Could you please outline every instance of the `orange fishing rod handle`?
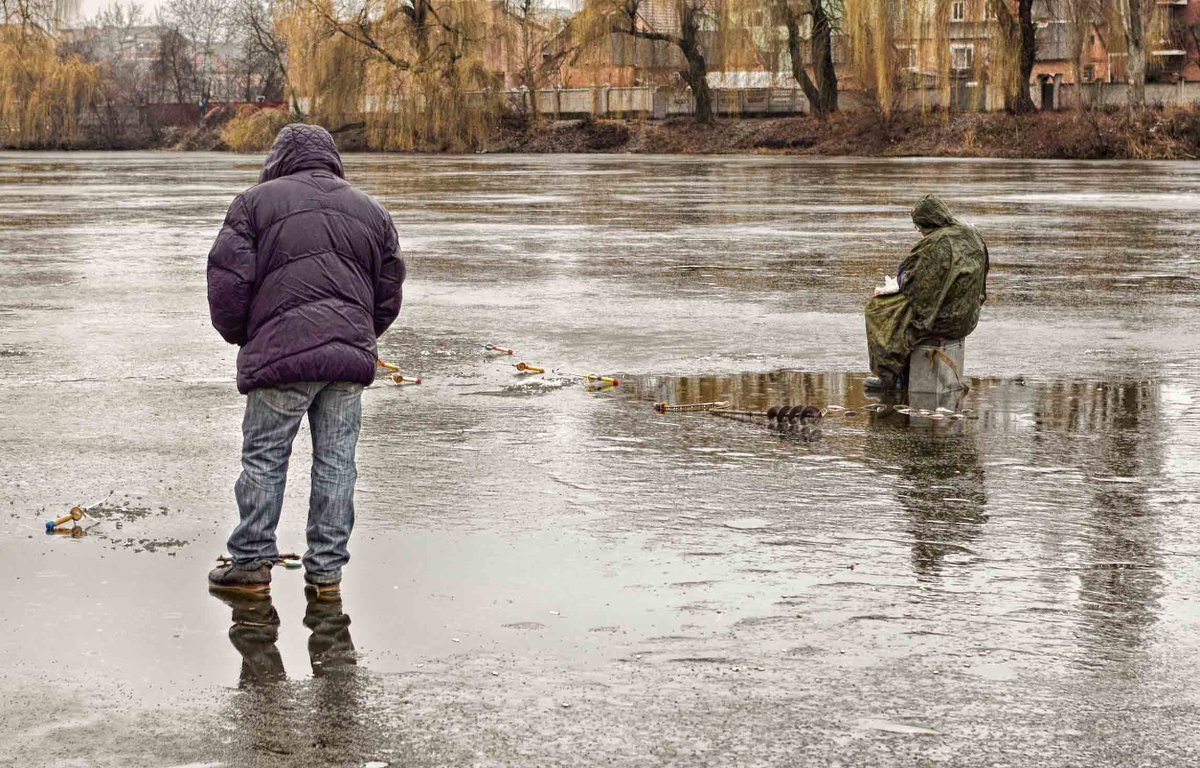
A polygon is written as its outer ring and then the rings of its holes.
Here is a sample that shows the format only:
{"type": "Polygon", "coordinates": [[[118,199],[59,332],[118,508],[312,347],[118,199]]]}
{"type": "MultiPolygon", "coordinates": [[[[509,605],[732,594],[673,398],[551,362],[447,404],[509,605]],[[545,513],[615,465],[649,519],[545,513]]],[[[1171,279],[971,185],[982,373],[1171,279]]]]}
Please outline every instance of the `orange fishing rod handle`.
{"type": "Polygon", "coordinates": [[[376,362],[377,367],[380,367],[394,372],[399,370],[399,367],[385,362],[378,358],[376,362]]]}
{"type": "Polygon", "coordinates": [[[84,513],[80,507],[75,506],[71,508],[70,512],[54,520],[46,521],[45,526],[47,531],[52,532],[60,526],[72,521],[78,521],[83,517],[84,513]]]}

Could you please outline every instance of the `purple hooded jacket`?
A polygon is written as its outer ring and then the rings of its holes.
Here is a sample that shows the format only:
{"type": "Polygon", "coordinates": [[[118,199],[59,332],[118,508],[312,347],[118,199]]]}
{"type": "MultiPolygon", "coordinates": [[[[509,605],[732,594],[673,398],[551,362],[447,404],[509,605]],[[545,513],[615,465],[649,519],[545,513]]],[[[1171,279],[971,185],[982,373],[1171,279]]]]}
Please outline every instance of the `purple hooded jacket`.
{"type": "Polygon", "coordinates": [[[347,381],[368,384],[375,378],[376,340],[398,316],[406,267],[398,252],[397,234],[389,214],[380,204],[345,181],[339,153],[329,132],[317,126],[293,123],[281,129],[264,163],[259,184],[240,194],[231,205],[207,260],[208,303],[213,325],[229,343],[239,345],[237,386],[243,395],[256,388],[300,381],[347,381]]]}

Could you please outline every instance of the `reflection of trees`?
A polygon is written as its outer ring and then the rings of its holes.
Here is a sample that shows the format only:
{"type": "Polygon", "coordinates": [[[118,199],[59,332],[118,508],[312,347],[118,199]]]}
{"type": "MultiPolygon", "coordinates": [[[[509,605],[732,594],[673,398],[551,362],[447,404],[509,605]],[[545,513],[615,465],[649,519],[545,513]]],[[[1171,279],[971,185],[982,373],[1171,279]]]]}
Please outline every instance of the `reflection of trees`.
{"type": "Polygon", "coordinates": [[[234,765],[256,764],[263,754],[286,754],[296,764],[345,764],[359,762],[354,757],[371,752],[377,740],[365,720],[365,690],[349,631],[350,619],[343,611],[340,597],[319,599],[310,595],[303,623],[311,630],[308,647],[314,679],[301,683],[288,683],[278,647],[279,617],[269,596],[220,596],[232,609],[231,643],[242,657],[238,694],[230,698],[228,722],[237,724],[232,745],[234,765]]]}
{"type": "Polygon", "coordinates": [[[1088,477],[1092,498],[1079,591],[1083,612],[1082,632],[1091,658],[1117,657],[1144,645],[1146,629],[1156,621],[1162,582],[1158,524],[1149,502],[1148,481],[1159,472],[1162,459],[1160,386],[1152,382],[1121,382],[1113,384],[1073,383],[1048,388],[1038,404],[1039,423],[1095,438],[1070,444],[1084,455],[1074,457],[1088,477]]]}
{"type": "Polygon", "coordinates": [[[790,370],[772,372],[674,377],[632,377],[622,380],[621,391],[637,399],[668,402],[674,404],[727,401],[736,409],[761,410],[780,405],[813,405],[820,408],[832,403],[850,408],[859,408],[871,401],[864,397],[861,387],[862,375],[855,376],[840,372],[807,372],[790,370]]]}

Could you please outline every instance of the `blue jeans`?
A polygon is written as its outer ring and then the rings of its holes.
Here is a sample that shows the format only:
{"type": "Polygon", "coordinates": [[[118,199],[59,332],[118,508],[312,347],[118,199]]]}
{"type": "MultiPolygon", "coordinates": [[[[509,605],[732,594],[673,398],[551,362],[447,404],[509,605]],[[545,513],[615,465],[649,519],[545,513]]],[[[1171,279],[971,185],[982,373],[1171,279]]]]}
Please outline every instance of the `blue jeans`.
{"type": "Polygon", "coordinates": [[[280,517],[292,444],[304,415],[308,415],[313,445],[310,500],[306,532],[308,548],[303,558],[307,581],[322,584],[340,582],[342,567],[349,561],[348,542],[354,523],[353,493],[356,480],[355,451],[361,423],[361,384],[342,382],[302,382],[252,390],[248,396],[243,423],[242,472],[234,487],[241,518],[227,542],[228,551],[237,567],[253,569],[278,557],[276,530],[280,517]]]}

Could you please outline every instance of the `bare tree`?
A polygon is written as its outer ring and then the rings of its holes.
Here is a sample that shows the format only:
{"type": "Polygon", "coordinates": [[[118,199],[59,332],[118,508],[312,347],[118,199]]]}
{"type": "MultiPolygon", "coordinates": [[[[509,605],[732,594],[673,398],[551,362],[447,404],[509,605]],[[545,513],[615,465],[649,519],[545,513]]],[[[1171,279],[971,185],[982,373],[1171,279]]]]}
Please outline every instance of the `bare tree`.
{"type": "Polygon", "coordinates": [[[156,90],[151,66],[140,56],[138,31],[146,21],[143,7],[135,2],[122,3],[114,1],[88,21],[89,28],[95,31],[74,43],[74,51],[97,67],[99,77],[92,104],[103,143],[111,147],[121,146],[136,133],[141,121],[140,109],[154,98],[156,90]]]}
{"type": "Polygon", "coordinates": [[[79,0],[0,0],[0,20],[5,25],[19,26],[23,34],[29,31],[37,31],[43,34],[53,36],[79,9],[79,0]]]}
{"type": "Polygon", "coordinates": [[[837,76],[833,61],[833,41],[835,17],[841,10],[834,7],[835,0],[770,0],[769,9],[777,22],[785,28],[792,75],[804,92],[814,115],[822,118],[838,110],[838,91],[837,76]],[[807,18],[810,31],[806,39],[801,25],[807,18]],[[806,60],[812,63],[814,76],[810,77],[807,70],[806,60]],[[809,53],[807,57],[802,52],[808,43],[809,53]]]}
{"type": "Polygon", "coordinates": [[[224,0],[168,0],[159,8],[159,23],[175,34],[170,41],[176,54],[185,49],[191,61],[191,67],[174,67],[173,72],[180,74],[189,74],[192,80],[190,90],[201,102],[209,101],[212,90],[213,63],[215,47],[226,39],[230,7],[224,0]]]}
{"type": "Polygon", "coordinates": [[[1150,0],[1117,0],[1117,8],[1123,28],[1126,45],[1126,71],[1129,88],[1129,107],[1137,109],[1145,106],[1145,89],[1147,62],[1147,56],[1145,39],[1150,17],[1154,7],[1150,0]]]}
{"type": "Polygon", "coordinates": [[[256,60],[256,66],[265,69],[262,73],[266,81],[262,90],[269,94],[270,90],[269,83],[278,82],[283,95],[288,99],[293,114],[300,115],[299,104],[288,75],[286,42],[277,29],[276,17],[281,11],[278,0],[240,0],[232,13],[231,26],[242,39],[246,58],[256,60]]]}
{"type": "Polygon", "coordinates": [[[1068,40],[1071,52],[1072,73],[1076,92],[1076,108],[1083,106],[1082,91],[1084,60],[1088,53],[1090,35],[1101,9],[1101,0],[1057,0],[1054,8],[1057,16],[1065,19],[1067,24],[1068,40]]]}
{"type": "Polygon", "coordinates": [[[178,29],[168,27],[160,30],[158,50],[158,56],[154,63],[154,73],[159,82],[163,84],[164,90],[170,90],[178,103],[190,103],[196,95],[194,88],[196,81],[190,43],[178,29]]]}

